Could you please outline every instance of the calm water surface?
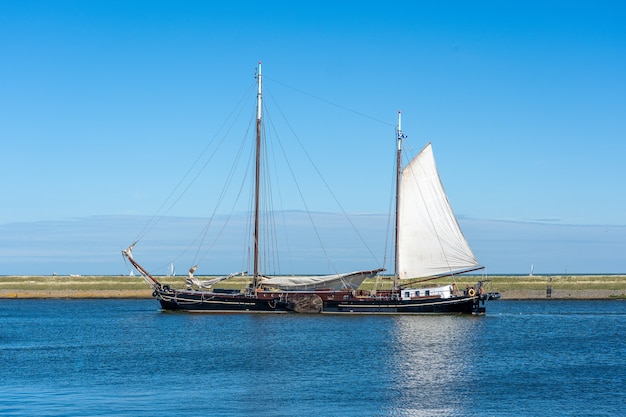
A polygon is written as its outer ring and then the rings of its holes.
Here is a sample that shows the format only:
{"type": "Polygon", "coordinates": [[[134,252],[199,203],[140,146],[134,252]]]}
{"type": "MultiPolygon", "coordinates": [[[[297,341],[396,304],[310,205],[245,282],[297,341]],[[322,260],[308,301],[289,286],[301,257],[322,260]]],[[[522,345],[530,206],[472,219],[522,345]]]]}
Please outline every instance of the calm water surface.
{"type": "Polygon", "coordinates": [[[449,316],[194,315],[160,312],[155,300],[0,300],[0,415],[79,416],[170,416],[174,415],[257,416],[605,416],[621,415],[626,400],[626,301],[498,301],[489,303],[487,317],[449,316]]]}

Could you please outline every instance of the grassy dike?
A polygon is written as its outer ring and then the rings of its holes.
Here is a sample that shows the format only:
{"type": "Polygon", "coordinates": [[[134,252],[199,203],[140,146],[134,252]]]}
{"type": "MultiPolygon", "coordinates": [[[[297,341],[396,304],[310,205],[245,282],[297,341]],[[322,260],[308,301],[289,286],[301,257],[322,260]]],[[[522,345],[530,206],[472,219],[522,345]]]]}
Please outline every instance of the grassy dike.
{"type": "MultiPolygon", "coordinates": [[[[626,299],[626,275],[555,275],[511,276],[457,276],[455,281],[459,289],[474,285],[479,280],[484,280],[487,291],[496,291],[501,293],[503,299],[626,299]],[[548,297],[548,288],[552,288],[548,297]]],[[[152,291],[141,277],[119,276],[0,276],[0,299],[19,298],[151,298],[152,291]]],[[[169,284],[174,288],[184,288],[185,276],[157,277],[161,282],[169,284]]],[[[216,288],[244,288],[246,281],[240,278],[234,278],[225,283],[219,283],[216,288]]],[[[392,280],[387,277],[379,277],[379,285],[383,288],[391,288],[392,280]]],[[[376,280],[370,278],[362,284],[361,289],[373,289],[376,280]]],[[[449,283],[449,280],[441,280],[442,284],[449,283]]],[[[432,280],[432,284],[439,283],[432,280]]]]}

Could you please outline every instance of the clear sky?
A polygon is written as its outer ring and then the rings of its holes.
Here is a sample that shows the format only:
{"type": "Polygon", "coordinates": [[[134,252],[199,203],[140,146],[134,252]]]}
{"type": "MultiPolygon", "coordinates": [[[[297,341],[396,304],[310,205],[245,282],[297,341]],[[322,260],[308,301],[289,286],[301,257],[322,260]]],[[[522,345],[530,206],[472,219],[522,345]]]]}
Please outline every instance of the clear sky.
{"type": "MultiPolygon", "coordinates": [[[[438,2],[300,1],[0,1],[0,274],[123,273],[126,268],[119,254],[164,200],[252,82],[257,61],[263,60],[268,89],[278,97],[295,96],[291,86],[308,93],[299,113],[287,104],[300,138],[316,161],[347,212],[386,215],[389,203],[382,189],[389,185],[386,155],[393,152],[396,111],[403,110],[403,129],[414,152],[432,141],[443,183],[468,240],[488,273],[526,273],[534,263],[536,273],[626,273],[626,5],[616,1],[442,1],[438,2]],[[344,181],[357,169],[359,181],[344,181]]],[[[178,219],[205,217],[207,210],[204,204],[188,204],[168,213],[178,219]]],[[[310,209],[322,212],[335,211],[320,195],[310,209]]],[[[373,250],[385,246],[379,235],[373,234],[373,250]]],[[[347,269],[369,268],[347,262],[347,269]]],[[[349,252],[350,242],[337,249],[349,252]]]]}

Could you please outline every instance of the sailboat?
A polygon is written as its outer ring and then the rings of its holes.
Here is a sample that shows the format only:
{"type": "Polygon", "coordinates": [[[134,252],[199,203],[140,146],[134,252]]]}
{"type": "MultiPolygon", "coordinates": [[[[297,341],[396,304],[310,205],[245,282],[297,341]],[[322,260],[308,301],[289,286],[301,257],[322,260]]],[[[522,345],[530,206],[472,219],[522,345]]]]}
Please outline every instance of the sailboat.
{"type": "Polygon", "coordinates": [[[402,144],[405,137],[401,128],[401,113],[398,112],[396,170],[395,225],[395,263],[392,289],[370,290],[358,289],[364,280],[378,275],[385,269],[381,268],[321,276],[264,276],[259,270],[259,201],[262,89],[261,63],[257,73],[256,146],[253,249],[254,269],[250,285],[242,290],[217,290],[214,286],[219,282],[247,272],[237,273],[202,281],[194,276],[195,266],[189,270],[186,289],[175,289],[160,282],[135,260],[132,251],[136,242],[121,252],[153,289],[153,294],[164,310],[212,312],[324,313],[337,314],[485,314],[485,301],[499,297],[498,293],[485,293],[482,281],[471,287],[460,291],[455,284],[429,285],[428,281],[483,269],[476,259],[458,224],[441,183],[430,143],[407,166],[402,168],[402,144]]]}
{"type": "MultiPolygon", "coordinates": [[[[394,283],[392,291],[361,291],[359,296],[328,304],[337,312],[414,314],[429,313],[450,313],[485,314],[485,301],[501,297],[497,292],[486,292],[482,280],[474,286],[459,290],[454,283],[442,285],[427,285],[426,282],[484,269],[478,262],[462,232],[450,205],[438,173],[431,144],[427,144],[406,166],[402,168],[402,145],[405,138],[401,128],[402,114],[398,111],[396,174],[395,246],[394,283]]],[[[326,311],[332,310],[327,304],[326,311]]]]}

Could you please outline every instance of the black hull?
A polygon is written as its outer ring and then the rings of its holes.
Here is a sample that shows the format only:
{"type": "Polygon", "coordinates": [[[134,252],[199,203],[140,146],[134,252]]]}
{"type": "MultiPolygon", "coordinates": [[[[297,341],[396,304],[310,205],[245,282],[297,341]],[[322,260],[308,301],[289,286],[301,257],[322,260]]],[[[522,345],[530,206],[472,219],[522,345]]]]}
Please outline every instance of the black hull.
{"type": "Polygon", "coordinates": [[[439,298],[433,299],[393,301],[365,300],[326,303],[324,312],[349,313],[376,314],[386,313],[393,314],[484,314],[484,307],[479,306],[479,299],[470,297],[452,297],[454,298],[443,299],[439,298]]]}
{"type": "Polygon", "coordinates": [[[160,303],[162,309],[170,311],[201,312],[214,313],[235,313],[239,312],[244,313],[274,313],[289,312],[286,306],[276,299],[260,299],[239,294],[219,294],[199,292],[179,291],[160,291],[156,290],[155,294],[160,303]]]}
{"type": "Polygon", "coordinates": [[[220,313],[313,313],[340,314],[485,314],[484,300],[479,297],[462,296],[449,298],[428,298],[412,300],[375,299],[348,297],[349,296],[338,297],[336,293],[324,292],[296,292],[268,294],[254,297],[241,294],[225,294],[196,291],[164,290],[155,290],[154,295],[159,300],[162,310],[189,312],[220,313]]]}

